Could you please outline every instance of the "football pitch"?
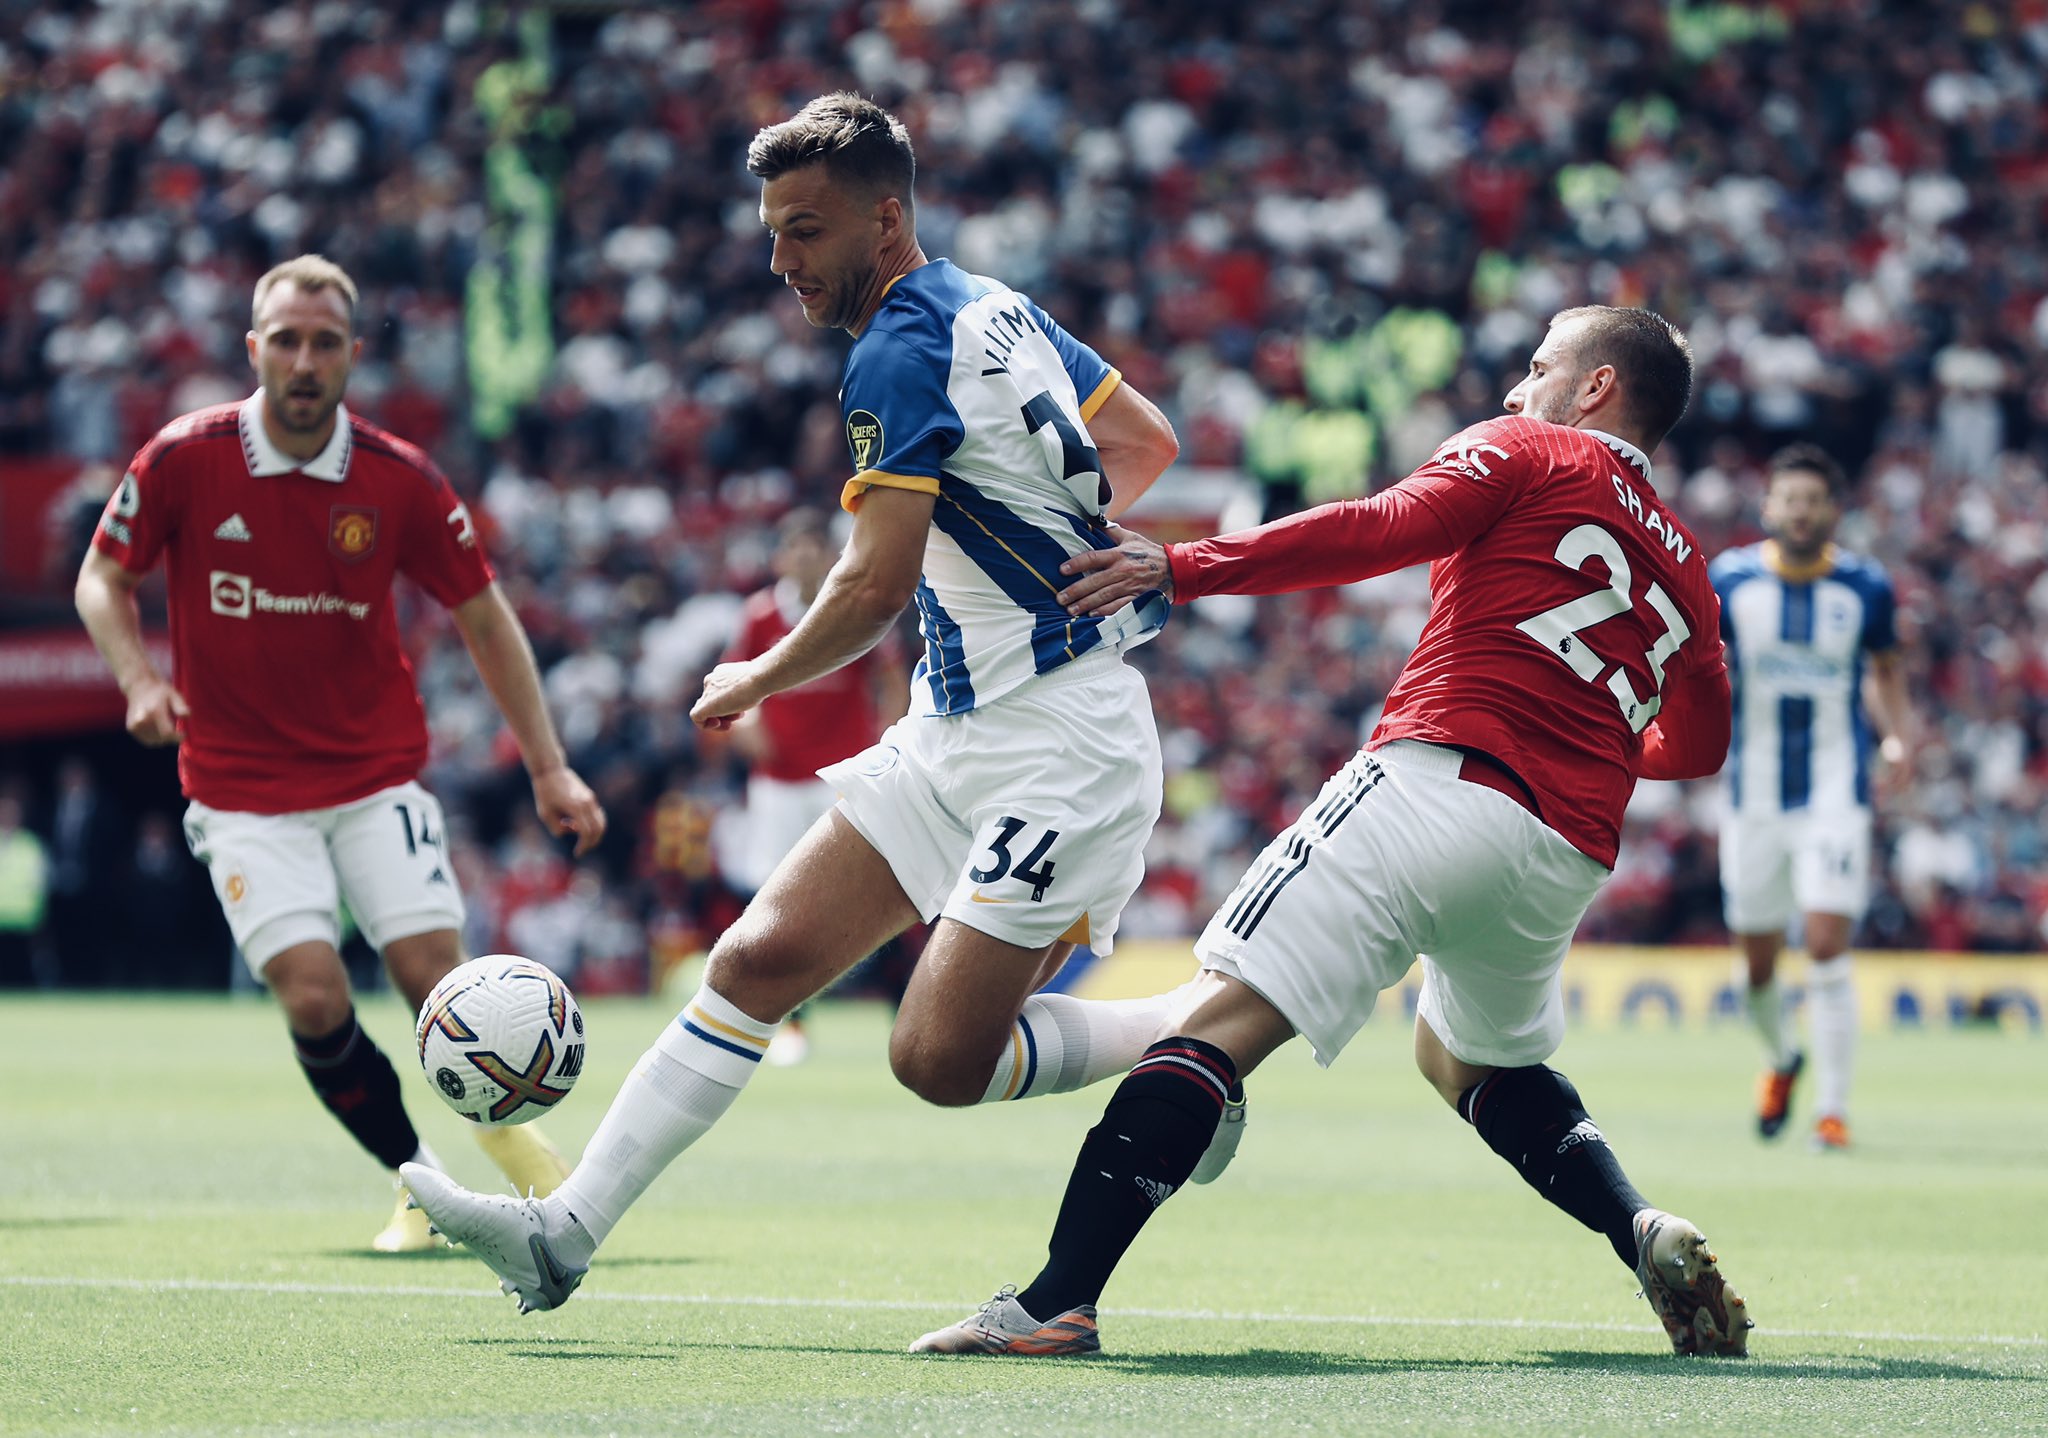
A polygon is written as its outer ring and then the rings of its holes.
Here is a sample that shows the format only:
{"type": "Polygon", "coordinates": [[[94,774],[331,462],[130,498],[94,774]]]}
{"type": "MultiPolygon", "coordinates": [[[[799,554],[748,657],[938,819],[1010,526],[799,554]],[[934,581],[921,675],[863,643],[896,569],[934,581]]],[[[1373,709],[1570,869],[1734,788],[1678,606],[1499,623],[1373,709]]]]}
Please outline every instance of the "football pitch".
{"type": "MultiPolygon", "coordinates": [[[[564,1310],[521,1318],[481,1265],[457,1253],[381,1258],[366,1248],[391,1203],[380,1171],[316,1107],[267,1003],[221,999],[9,998],[0,1003],[8,1055],[0,1169],[0,1434],[1265,1434],[1269,1433],[1832,1434],[2048,1433],[2048,1039],[1994,1029],[1869,1035],[1862,1053],[1854,1154],[1811,1155],[1797,1133],[1766,1147],[1749,1132],[1754,1043],[1734,1027],[1572,1033],[1560,1057],[1641,1189],[1704,1227],[1758,1322],[1749,1361],[1678,1360],[1606,1244],[1540,1201],[1413,1074],[1400,1020],[1375,1019],[1331,1073],[1290,1049],[1254,1077],[1250,1128],[1236,1165],[1217,1185],[1176,1196],[1141,1237],[1105,1298],[1101,1357],[1051,1361],[911,1357],[906,1343],[1035,1272],[1073,1153],[1108,1090],[989,1109],[938,1112],[894,1086],[884,1060],[885,1011],[851,1004],[822,1011],[809,1064],[762,1073],[722,1126],[669,1171],[620,1227],[564,1310]]],[[[587,1005],[592,1057],[577,1091],[546,1126],[573,1153],[673,1005],[605,1000],[587,1005]]],[[[409,1019],[388,995],[365,1000],[364,1021],[400,1065],[416,1119],[459,1178],[483,1187],[496,1175],[409,1063],[409,1019]]]]}

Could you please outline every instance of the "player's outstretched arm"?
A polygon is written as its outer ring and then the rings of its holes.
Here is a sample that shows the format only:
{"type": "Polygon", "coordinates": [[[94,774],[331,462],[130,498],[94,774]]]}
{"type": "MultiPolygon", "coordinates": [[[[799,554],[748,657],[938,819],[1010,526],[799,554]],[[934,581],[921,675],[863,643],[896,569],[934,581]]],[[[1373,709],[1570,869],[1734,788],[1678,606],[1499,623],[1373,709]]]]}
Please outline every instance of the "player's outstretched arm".
{"type": "Polygon", "coordinates": [[[549,716],[530,644],[519,619],[495,581],[451,612],[485,684],[513,732],[533,786],[536,811],[550,833],[576,835],[575,854],[585,855],[603,838],[607,823],[604,809],[586,784],[567,764],[565,751],[549,716]]]}
{"type": "Polygon", "coordinates": [[[1101,458],[1102,472],[1110,487],[1111,499],[1106,511],[1111,519],[1120,517],[1143,495],[1179,454],[1179,441],[1165,415],[1148,399],[1128,383],[1118,383],[1088,422],[1088,431],[1101,458]]]}
{"type": "Polygon", "coordinates": [[[135,593],[144,576],[132,573],[113,558],[95,549],[88,551],[74,589],[75,604],[89,634],[127,700],[126,728],[138,741],[151,748],[178,742],[183,719],[191,712],[183,696],[151,663],[144,645],[135,593]]]}
{"type": "Polygon", "coordinates": [[[719,664],[706,676],[703,691],[691,710],[691,721],[707,730],[723,729],[768,697],[840,668],[878,644],[913,596],[919,579],[935,500],[932,493],[876,485],[861,498],[849,542],[823,584],[818,596],[792,631],[758,658],[719,664]]]}

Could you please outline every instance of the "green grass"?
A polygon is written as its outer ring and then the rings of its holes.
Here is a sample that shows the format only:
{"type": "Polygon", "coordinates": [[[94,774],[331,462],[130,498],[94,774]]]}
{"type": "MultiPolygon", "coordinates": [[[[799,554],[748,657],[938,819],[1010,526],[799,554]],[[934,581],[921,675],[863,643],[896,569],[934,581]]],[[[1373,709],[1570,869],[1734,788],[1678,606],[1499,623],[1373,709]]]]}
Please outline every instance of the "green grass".
{"type": "MultiPolygon", "coordinates": [[[[726,1123],[671,1170],[618,1230],[579,1296],[559,1313],[519,1318],[480,1265],[458,1254],[381,1259],[365,1249],[390,1200],[381,1174],[314,1105],[267,1004],[219,1000],[10,998],[0,1004],[7,1059],[0,1173],[0,1434],[1213,1433],[2048,1433],[2048,1045],[2036,1035],[1947,1031],[1870,1037],[1864,1048],[1855,1154],[1824,1157],[1748,1134],[1752,1044],[1736,1029],[1573,1034],[1559,1058],[1646,1194],[1704,1225],[1760,1323],[1748,1363],[1676,1360],[1604,1243],[1537,1200],[1411,1073],[1401,1025],[1375,1020],[1330,1074],[1290,1050],[1256,1076],[1252,1125],[1237,1167],[1217,1186],[1176,1197],[1145,1232],[1106,1296],[1104,1357],[1055,1363],[908,1357],[906,1341],[1035,1270],[1071,1157],[1107,1091],[980,1111],[931,1111],[892,1085],[883,1057],[884,1014],[861,1006],[824,1011],[811,1064],[763,1073],[726,1123]]],[[[591,1066],[550,1129],[573,1152],[670,1010],[651,1003],[595,1003],[591,1066]]],[[[489,1165],[402,1061],[426,1135],[467,1182],[489,1184],[489,1165]]],[[[380,997],[365,1018],[393,1055],[405,1053],[406,1016],[380,997]]]]}

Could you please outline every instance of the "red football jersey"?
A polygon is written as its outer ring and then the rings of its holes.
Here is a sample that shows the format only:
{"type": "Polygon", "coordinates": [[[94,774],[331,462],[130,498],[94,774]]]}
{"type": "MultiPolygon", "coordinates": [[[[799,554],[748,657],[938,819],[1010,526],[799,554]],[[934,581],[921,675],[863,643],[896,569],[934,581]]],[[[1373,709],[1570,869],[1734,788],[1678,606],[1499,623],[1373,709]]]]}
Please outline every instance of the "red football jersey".
{"type": "Polygon", "coordinates": [[[282,814],[342,804],[416,777],[428,754],[425,717],[393,613],[392,577],[400,572],[452,608],[482,591],[494,577],[466,508],[424,452],[340,409],[334,437],[320,455],[302,464],[279,451],[261,428],[261,396],[200,411],[169,423],[137,456],[103,513],[93,544],[133,573],[148,572],[162,556],[166,565],[175,684],[191,706],[178,761],[187,796],[222,810],[282,814]]]}
{"type": "MultiPolygon", "coordinates": [[[[820,767],[845,759],[874,743],[883,727],[874,697],[877,674],[902,663],[893,631],[871,650],[850,663],[795,688],[770,696],[758,708],[769,743],[767,755],[754,767],[761,776],[786,781],[809,781],[820,767]]],[[[793,586],[785,582],[754,592],[744,604],[740,629],[723,660],[736,663],[760,656],[791,631],[803,612],[793,586]]]]}
{"type": "MultiPolygon", "coordinates": [[[[1329,505],[1239,535],[1169,547],[1177,599],[1218,592],[1267,593],[1352,581],[1431,559],[1432,612],[1366,747],[1410,738],[1481,751],[1501,761],[1529,786],[1543,820],[1589,856],[1613,866],[1623,811],[1643,761],[1644,732],[1669,696],[1699,693],[1695,682],[1726,673],[1717,601],[1695,538],[1656,497],[1644,454],[1618,438],[1521,417],[1504,417],[1463,430],[1408,479],[1368,499],[1329,505]]],[[[1726,739],[1725,717],[1671,713],[1668,719],[1726,739]]]]}

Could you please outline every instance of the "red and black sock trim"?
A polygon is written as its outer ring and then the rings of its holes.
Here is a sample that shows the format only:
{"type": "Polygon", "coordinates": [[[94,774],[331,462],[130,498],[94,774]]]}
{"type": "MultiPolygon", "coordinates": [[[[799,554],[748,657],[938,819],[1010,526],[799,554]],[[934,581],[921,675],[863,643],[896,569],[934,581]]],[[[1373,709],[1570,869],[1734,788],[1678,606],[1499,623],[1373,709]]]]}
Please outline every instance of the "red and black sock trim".
{"type": "Polygon", "coordinates": [[[1198,1039],[1176,1036],[1157,1042],[1148,1048],[1131,1071],[1131,1077],[1142,1075],[1172,1076],[1193,1084],[1212,1097],[1219,1114],[1238,1082],[1234,1061],[1222,1049],[1198,1039]]]}

